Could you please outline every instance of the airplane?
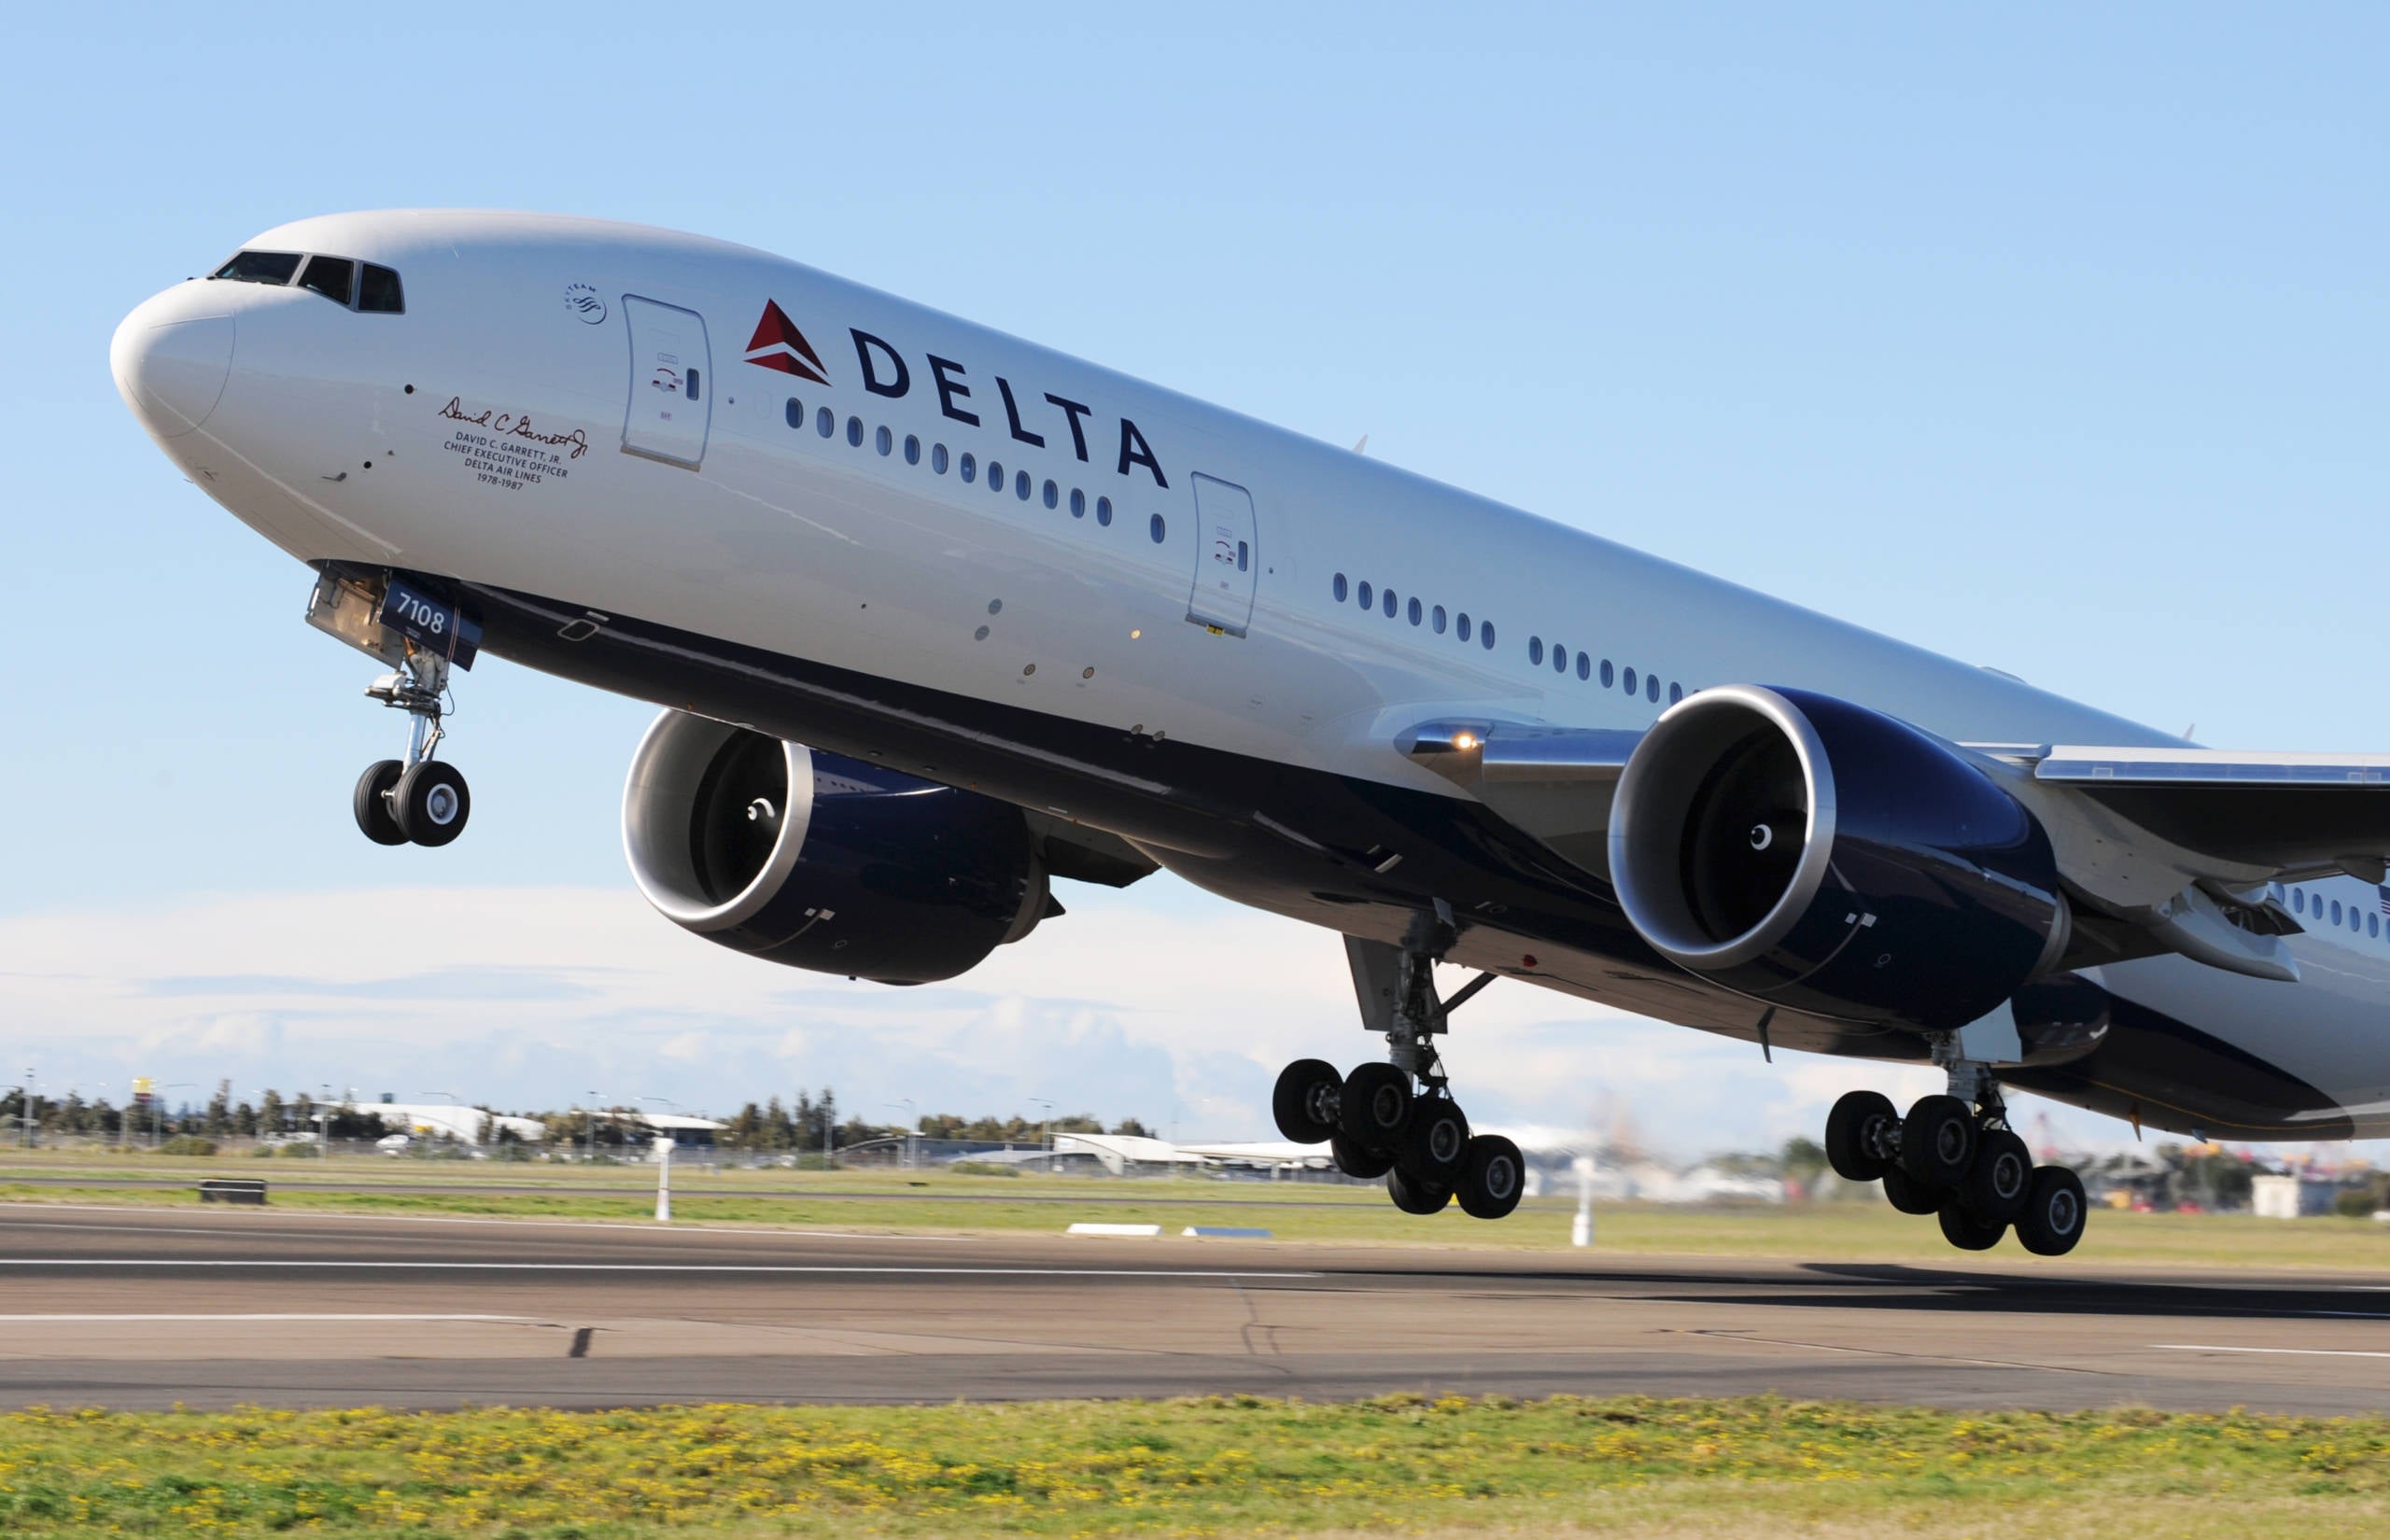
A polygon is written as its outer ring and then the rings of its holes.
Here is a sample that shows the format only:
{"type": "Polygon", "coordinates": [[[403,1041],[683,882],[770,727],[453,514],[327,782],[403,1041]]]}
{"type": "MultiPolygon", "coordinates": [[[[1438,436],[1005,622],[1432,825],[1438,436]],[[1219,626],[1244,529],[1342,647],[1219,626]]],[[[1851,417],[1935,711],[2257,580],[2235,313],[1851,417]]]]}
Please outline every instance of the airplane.
{"type": "Polygon", "coordinates": [[[1947,1088],[1903,1110],[1871,1090],[1843,1097],[1823,1129],[1831,1164],[1965,1248],[2069,1252],[2088,1218],[2079,1176],[2028,1151],[2005,1099],[2022,1091],[2196,1138],[2314,1141],[2390,1134],[2390,755],[2216,750],[750,247],[615,222],[488,211],[391,211],[300,219],[136,306],[112,338],[112,375],[148,436],[204,493],[313,570],[306,619],[381,664],[367,694],[410,718],[407,750],[360,777],[352,808],[369,840],[441,847],[467,826],[470,787],[441,749],[451,687],[482,651],[663,707],[631,757],[623,841],[637,887],[674,924],[786,966],[903,986],[951,978],[1061,917],[1054,878],[1123,886],[1163,867],[1208,891],[1341,934],[1362,1022],[1385,1052],[1343,1072],[1318,1057],[1286,1065],[1272,1093],[1274,1122],[1413,1213],[1508,1214],[1525,1180],[1515,1144],[1471,1129],[1437,1050],[1457,1010],[1495,980],[1517,981],[1754,1044],[1942,1069],[1947,1088]],[[1475,974],[1446,994],[1439,965],[1475,974]]]}

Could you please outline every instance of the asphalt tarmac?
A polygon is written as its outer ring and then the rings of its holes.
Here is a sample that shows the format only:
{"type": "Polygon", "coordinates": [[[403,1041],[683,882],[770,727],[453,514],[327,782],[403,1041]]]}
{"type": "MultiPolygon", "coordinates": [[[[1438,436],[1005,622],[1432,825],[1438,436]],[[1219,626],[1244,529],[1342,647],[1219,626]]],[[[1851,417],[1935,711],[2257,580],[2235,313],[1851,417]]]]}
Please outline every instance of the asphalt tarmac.
{"type": "Polygon", "coordinates": [[[1764,1393],[1964,1407],[2233,1407],[2324,1414],[2390,1410],[2390,1284],[2341,1274],[1951,1262],[1933,1267],[1322,1246],[1177,1239],[963,1238],[457,1219],[0,1204],[0,1406],[148,1407],[527,1405],[587,1407],[696,1402],[911,1402],[1240,1393],[1327,1399],[1393,1392],[1706,1395],[1764,1393]]]}

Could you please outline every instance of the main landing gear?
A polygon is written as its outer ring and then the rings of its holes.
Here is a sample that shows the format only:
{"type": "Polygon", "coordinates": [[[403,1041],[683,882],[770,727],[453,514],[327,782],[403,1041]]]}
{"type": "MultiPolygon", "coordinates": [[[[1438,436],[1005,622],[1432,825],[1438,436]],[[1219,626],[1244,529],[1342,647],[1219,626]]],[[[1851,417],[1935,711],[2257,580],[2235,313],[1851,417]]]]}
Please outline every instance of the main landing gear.
{"type": "Polygon", "coordinates": [[[2035,1167],[2025,1141],[2009,1127],[1999,1087],[1979,1064],[1951,1057],[1937,1050],[1936,1060],[1949,1071],[1949,1094],[1923,1097],[1900,1117],[1888,1099],[1872,1091],[1849,1092],[1835,1103],[1827,1120],[1825,1147],[1829,1163],[1846,1181],[1882,1181],[1888,1200],[1904,1213],[1936,1216],[1946,1239],[1964,1251],[1989,1251],[2012,1226],[2020,1244],[2033,1253],[2054,1257],[2071,1252],[2082,1236],[2088,1211],[2082,1184],[2074,1170],[2059,1166],[2035,1167]]]}
{"type": "Polygon", "coordinates": [[[1285,1067],[1272,1099],[1275,1123],[1286,1139],[1303,1143],[1327,1142],[1338,1169],[1357,1179],[1385,1178],[1391,1201],[1405,1212],[1427,1216],[1455,1203],[1480,1220],[1503,1218],[1515,1208],[1525,1189],[1525,1163],[1514,1141],[1497,1135],[1474,1135],[1450,1090],[1432,1042],[1449,1014],[1493,980],[1484,973],[1447,1001],[1437,999],[1432,981],[1433,953],[1422,947],[1348,940],[1357,985],[1368,1027],[1384,1025],[1389,1060],[1361,1064],[1346,1075],[1323,1059],[1303,1059],[1285,1067]]]}
{"type": "Polygon", "coordinates": [[[365,693],[389,707],[406,710],[411,718],[410,743],[405,760],[385,760],[369,766],[357,782],[352,806],[359,830],[377,844],[392,846],[409,843],[429,847],[445,846],[462,833],[471,811],[471,794],[464,777],[454,766],[430,758],[443,735],[443,723],[449,664],[435,653],[410,647],[400,670],[377,678],[365,693]]]}

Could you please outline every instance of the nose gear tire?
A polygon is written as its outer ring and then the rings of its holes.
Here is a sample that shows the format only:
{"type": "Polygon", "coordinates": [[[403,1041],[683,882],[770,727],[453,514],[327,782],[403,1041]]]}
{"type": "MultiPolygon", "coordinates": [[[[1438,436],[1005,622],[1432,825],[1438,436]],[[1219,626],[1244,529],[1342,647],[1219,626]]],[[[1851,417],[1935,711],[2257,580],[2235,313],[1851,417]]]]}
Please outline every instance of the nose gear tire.
{"type": "Polygon", "coordinates": [[[1327,1141],[1338,1129],[1333,1111],[1344,1078],[1331,1064],[1320,1059],[1303,1059],[1288,1064],[1278,1077],[1272,1098],[1273,1118],[1282,1136],[1291,1141],[1307,1144],[1327,1141]]]}
{"type": "Polygon", "coordinates": [[[453,841],[463,832],[471,811],[471,798],[464,777],[455,767],[439,761],[421,761],[401,777],[392,796],[398,825],[415,845],[438,847],[453,841]]]}
{"type": "Polygon", "coordinates": [[[1454,1194],[1451,1188],[1419,1183],[1406,1177],[1398,1166],[1387,1174],[1388,1194],[1397,1208],[1407,1213],[1417,1215],[1432,1215],[1440,1212],[1451,1203],[1454,1194]]]}
{"type": "Polygon", "coordinates": [[[2029,1252],[2045,1256],[2063,1255],[2073,1249],[2082,1237],[2088,1212],[2081,1182],[2072,1170],[2062,1167],[2046,1166],[2034,1169],[2024,1210],[2015,1223],[2018,1240],[2029,1252]]]}
{"type": "Polygon", "coordinates": [[[1366,1152],[1339,1133],[1331,1138],[1329,1146],[1332,1161],[1343,1174],[1359,1180],[1370,1181],[1386,1175],[1396,1166],[1393,1156],[1366,1152]]]}
{"type": "Polygon", "coordinates": [[[1392,1064],[1380,1062],[1359,1065],[1345,1078],[1340,1099],[1338,1131],[1355,1145],[1370,1152],[1390,1155],[1399,1151],[1412,1109],[1413,1097],[1410,1075],[1392,1064]]]}
{"type": "Polygon", "coordinates": [[[1976,1140],[1976,1125],[1974,1113],[1965,1102],[1951,1095],[1924,1097],[1914,1104],[1901,1127],[1900,1165],[1919,1185],[1947,1190],[1956,1188],[1966,1175],[1973,1160],[1976,1140]]]}
{"type": "Polygon", "coordinates": [[[2031,1153],[2021,1137],[2006,1129],[1991,1129],[1981,1134],[1975,1160],[1958,1192],[1969,1213],[1984,1224],[2005,1225],[2017,1220],[2028,1200],[2033,1171],[2031,1153]]]}
{"type": "Polygon", "coordinates": [[[1946,1200],[1938,1211],[1940,1227],[1945,1237],[1953,1246],[1969,1251],[1988,1251],[1997,1245],[2007,1228],[2006,1224],[1983,1221],[1970,1212],[1962,1199],[1954,1196],[1946,1200]]]}
{"type": "Polygon", "coordinates": [[[1835,1103],[1826,1123],[1824,1145],[1830,1167],[1847,1182],[1866,1182],[1881,1178],[1892,1162],[1882,1152],[1891,1145],[1887,1136],[1897,1125],[1897,1113],[1889,1099],[1875,1091],[1860,1090],[1847,1093],[1835,1103]]]}
{"type": "Polygon", "coordinates": [[[1921,1216],[1938,1212],[1947,1195],[1944,1190],[1919,1183],[1900,1165],[1887,1169],[1882,1180],[1885,1195],[1891,1206],[1901,1212],[1921,1216]]]}
{"type": "Polygon", "coordinates": [[[370,765],[358,779],[353,794],[353,812],[359,830],[371,840],[379,845],[395,846],[409,843],[392,810],[389,795],[401,777],[404,767],[399,760],[385,760],[370,765]]]}
{"type": "Polygon", "coordinates": [[[1525,1172],[1523,1158],[1515,1143],[1503,1136],[1480,1136],[1469,1140],[1455,1194],[1464,1211],[1480,1220],[1502,1219],[1515,1209],[1524,1192],[1525,1172]]]}

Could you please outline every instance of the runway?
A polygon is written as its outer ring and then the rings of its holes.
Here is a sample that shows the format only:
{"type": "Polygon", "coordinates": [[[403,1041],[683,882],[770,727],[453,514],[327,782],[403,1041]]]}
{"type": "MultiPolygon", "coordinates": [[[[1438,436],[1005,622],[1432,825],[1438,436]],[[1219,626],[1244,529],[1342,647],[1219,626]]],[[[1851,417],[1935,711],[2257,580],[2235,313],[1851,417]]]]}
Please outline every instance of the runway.
{"type": "Polygon", "coordinates": [[[113,1407],[527,1405],[608,1407],[701,1401],[894,1402],[1241,1393],[1328,1399],[1394,1392],[1704,1395],[1754,1393],[1967,1407],[2228,1408],[2336,1414],[2390,1408],[2390,1285],[2343,1274],[1951,1264],[1928,1267],[1047,1237],[984,1239],[454,1219],[0,1204],[0,1405],[113,1407]]]}

